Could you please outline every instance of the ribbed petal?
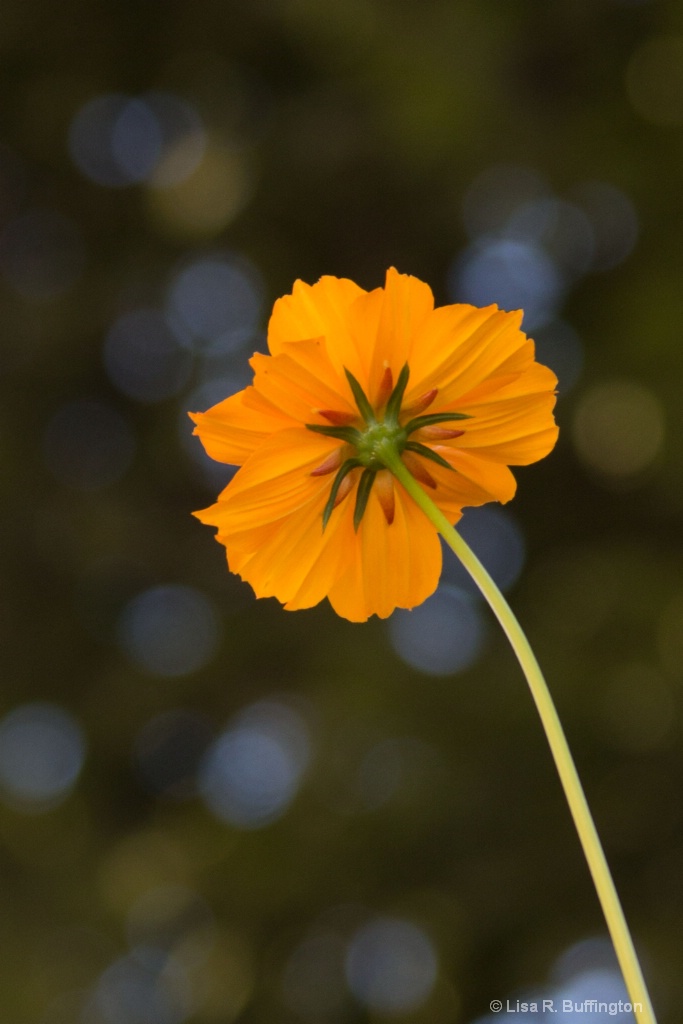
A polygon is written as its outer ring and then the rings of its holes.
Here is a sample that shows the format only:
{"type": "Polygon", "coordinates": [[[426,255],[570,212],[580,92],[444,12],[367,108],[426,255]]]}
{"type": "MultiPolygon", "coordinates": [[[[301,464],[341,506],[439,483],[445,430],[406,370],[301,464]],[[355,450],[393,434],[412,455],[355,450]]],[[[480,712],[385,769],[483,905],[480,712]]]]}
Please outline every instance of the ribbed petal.
{"type": "Polygon", "coordinates": [[[424,322],[416,337],[411,362],[411,380],[404,402],[407,406],[430,388],[438,387],[438,407],[449,404],[471,391],[492,375],[515,373],[533,359],[533,346],[520,329],[522,312],[504,313],[494,305],[481,309],[465,305],[453,305],[436,309],[424,322]]]}
{"type": "MultiPolygon", "coordinates": [[[[515,372],[509,372],[511,360],[507,361],[498,371],[482,382],[475,388],[465,394],[458,400],[458,404],[466,404],[470,409],[479,404],[504,400],[533,394],[554,393],[558,383],[556,375],[547,367],[536,363],[533,358],[534,347],[533,342],[528,341],[528,351],[532,354],[525,360],[525,364],[515,372]]],[[[524,350],[519,349],[517,356],[524,350]]]]}
{"type": "Polygon", "coordinates": [[[353,621],[363,622],[373,614],[386,619],[396,607],[411,608],[421,603],[437,588],[441,567],[441,549],[437,534],[432,525],[400,485],[396,485],[394,522],[388,527],[384,513],[376,495],[371,493],[363,520],[355,535],[348,508],[343,511],[339,542],[344,544],[346,553],[341,574],[329,591],[329,600],[337,613],[353,621]]]}
{"type": "Polygon", "coordinates": [[[339,446],[339,442],[310,432],[303,428],[293,428],[278,432],[267,439],[240,469],[223,492],[216,504],[195,514],[201,521],[218,527],[220,536],[225,536],[278,521],[304,507],[319,496],[323,507],[331,485],[324,477],[312,477],[311,472],[334,448],[339,446]]]}
{"type": "Polygon", "coordinates": [[[301,281],[295,283],[292,293],[276,301],[268,328],[268,342],[270,351],[274,356],[287,350],[287,343],[323,337],[331,360],[342,377],[345,366],[358,378],[364,376],[366,364],[351,330],[349,311],[354,301],[366,293],[363,289],[350,280],[326,276],[311,286],[301,281]]]}
{"type": "Polygon", "coordinates": [[[346,378],[339,378],[331,368],[320,341],[310,341],[290,346],[288,352],[274,357],[258,354],[252,358],[251,364],[255,371],[254,388],[267,402],[281,410],[283,414],[299,424],[328,422],[320,414],[320,410],[333,410],[354,415],[357,411],[352,403],[346,378]]]}
{"type": "Polygon", "coordinates": [[[323,533],[322,513],[330,491],[330,481],[309,476],[311,471],[337,443],[299,428],[281,432],[268,439],[235,476],[214,506],[195,514],[201,521],[218,527],[218,539],[226,548],[229,568],[250,583],[258,597],[274,596],[292,608],[309,607],[325,597],[339,571],[339,565],[347,556],[346,546],[337,540],[340,518],[334,515],[323,533]]]}
{"type": "Polygon", "coordinates": [[[434,311],[421,334],[422,348],[417,347],[414,362],[426,376],[418,380],[411,377],[412,390],[406,401],[430,387],[439,387],[429,412],[458,411],[471,417],[461,423],[465,434],[446,445],[456,450],[476,451],[485,461],[512,464],[528,464],[546,455],[556,442],[558,432],[553,417],[557,380],[552,371],[534,362],[534,345],[519,328],[521,313],[503,313],[493,306],[482,310],[467,306],[450,306],[434,311]]]}
{"type": "Polygon", "coordinates": [[[386,369],[391,368],[394,383],[405,363],[409,360],[413,342],[419,330],[433,310],[433,296],[430,288],[416,278],[401,274],[392,268],[387,272],[385,288],[380,288],[356,298],[349,311],[350,329],[361,357],[362,368],[359,374],[354,373],[372,404],[376,403],[380,394],[386,369]]]}
{"type": "Polygon", "coordinates": [[[295,425],[296,421],[266,400],[250,386],[214,406],[205,412],[188,414],[196,425],[194,432],[200,439],[208,455],[217,461],[235,465],[242,465],[270,434],[295,425]]]}
{"type": "Polygon", "coordinates": [[[382,302],[370,369],[370,391],[374,395],[387,365],[392,368],[395,380],[404,364],[410,360],[415,339],[428,317],[433,313],[434,303],[432,292],[428,285],[409,275],[401,274],[392,268],[387,272],[385,286],[382,292],[382,302]]]}
{"type": "Polygon", "coordinates": [[[558,430],[553,417],[555,402],[554,388],[557,382],[554,374],[546,368],[535,364],[514,382],[500,389],[497,394],[492,387],[489,401],[464,399],[460,410],[471,415],[471,419],[463,421],[464,435],[452,443],[457,449],[475,451],[484,458],[514,465],[527,465],[547,455],[557,441],[558,430]]]}
{"type": "Polygon", "coordinates": [[[278,521],[275,528],[268,529],[259,528],[222,539],[226,547],[229,566],[251,585],[258,597],[276,597],[289,611],[309,607],[320,602],[328,593],[347,554],[344,545],[340,544],[337,537],[339,523],[332,521],[323,533],[322,514],[325,495],[317,495],[304,506],[278,521]]]}
{"type": "Polygon", "coordinates": [[[516,481],[510,469],[506,465],[480,457],[477,453],[441,446],[434,449],[453,466],[452,471],[424,460],[425,465],[437,484],[436,490],[424,489],[453,522],[452,515],[456,514],[458,518],[461,508],[480,505],[490,501],[507,502],[515,495],[516,481]]]}

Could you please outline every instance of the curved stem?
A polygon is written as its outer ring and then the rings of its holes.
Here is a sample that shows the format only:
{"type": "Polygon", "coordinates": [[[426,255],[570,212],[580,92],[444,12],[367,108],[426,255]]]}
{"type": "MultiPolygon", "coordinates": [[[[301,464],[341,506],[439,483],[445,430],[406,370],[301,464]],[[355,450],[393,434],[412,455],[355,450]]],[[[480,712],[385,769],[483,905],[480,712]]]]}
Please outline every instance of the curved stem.
{"type": "Polygon", "coordinates": [[[430,520],[468,571],[486,599],[507,636],[525,675],[542,722],[606,921],[638,1024],[656,1024],[654,1013],[626,921],[561,723],[537,661],[526,637],[506,600],[488,573],[461,537],[408,471],[395,452],[385,452],[387,466],[430,520]]]}

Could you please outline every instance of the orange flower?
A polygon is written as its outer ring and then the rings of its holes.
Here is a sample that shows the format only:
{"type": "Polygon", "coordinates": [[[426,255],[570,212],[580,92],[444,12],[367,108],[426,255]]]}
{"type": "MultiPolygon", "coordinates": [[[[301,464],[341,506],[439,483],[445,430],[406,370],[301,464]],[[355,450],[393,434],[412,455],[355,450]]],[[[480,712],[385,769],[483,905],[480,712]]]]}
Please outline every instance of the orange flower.
{"type": "Polygon", "coordinates": [[[214,505],[195,515],[218,528],[217,540],[226,547],[229,567],[250,583],[258,597],[275,596],[290,610],[311,607],[327,596],[337,613],[353,621],[365,621],[372,613],[385,618],[397,607],[412,608],[426,599],[437,587],[441,566],[441,545],[436,530],[382,462],[383,447],[389,444],[452,524],[459,520],[463,507],[512,499],[517,485],[508,466],[528,464],[545,456],[554,446],[558,431],[553,419],[556,376],[534,360],[534,344],[520,329],[522,313],[458,304],[435,309],[431,289],[419,279],[388,270],[385,287],[366,292],[350,280],[324,277],[312,287],[297,280],[292,293],[276,301],[267,331],[270,354],[253,356],[254,384],[203,413],[192,414],[197,433],[211,458],[241,467],[214,505]]]}

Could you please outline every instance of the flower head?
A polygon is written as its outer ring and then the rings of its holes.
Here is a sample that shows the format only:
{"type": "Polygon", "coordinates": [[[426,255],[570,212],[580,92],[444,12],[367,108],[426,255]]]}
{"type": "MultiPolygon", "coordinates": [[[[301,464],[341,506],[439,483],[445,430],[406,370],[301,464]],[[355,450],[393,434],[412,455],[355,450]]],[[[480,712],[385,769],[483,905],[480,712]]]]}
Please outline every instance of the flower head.
{"type": "Polygon", "coordinates": [[[250,583],[258,597],[275,596],[290,610],[313,606],[327,596],[338,614],[355,621],[388,616],[396,607],[411,608],[425,600],[438,586],[442,550],[436,530],[386,466],[395,453],[452,524],[459,520],[463,507],[512,499],[517,485],[508,466],[532,463],[550,452],[558,435],[552,412],[557,381],[552,371],[534,361],[534,344],[520,329],[522,313],[457,304],[435,309],[431,289],[416,278],[389,269],[384,286],[368,293],[349,280],[325,276],[313,287],[297,280],[292,293],[276,301],[268,328],[269,355],[253,356],[254,384],[203,413],[192,414],[198,434],[211,458],[241,467],[214,505],[196,514],[203,522],[218,527],[217,540],[226,547],[229,567],[250,583]]]}

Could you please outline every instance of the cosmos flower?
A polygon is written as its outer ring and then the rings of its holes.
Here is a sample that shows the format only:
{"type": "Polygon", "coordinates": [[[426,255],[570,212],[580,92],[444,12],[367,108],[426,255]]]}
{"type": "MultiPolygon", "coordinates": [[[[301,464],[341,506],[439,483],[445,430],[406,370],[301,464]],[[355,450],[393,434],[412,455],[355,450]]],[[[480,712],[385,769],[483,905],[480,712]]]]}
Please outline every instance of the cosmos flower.
{"type": "Polygon", "coordinates": [[[253,356],[254,384],[203,413],[192,414],[199,437],[211,458],[241,467],[213,506],[195,514],[202,522],[218,527],[217,540],[226,547],[229,568],[250,583],[258,597],[274,596],[290,610],[311,607],[327,597],[337,613],[353,621],[364,621],[373,614],[386,618],[396,607],[411,608],[425,600],[438,585],[442,556],[438,532],[386,466],[384,455],[391,449],[453,525],[464,507],[511,500],[517,487],[509,465],[525,465],[544,457],[554,446],[558,432],[553,417],[557,377],[534,359],[534,344],[520,329],[522,313],[458,304],[435,308],[430,287],[415,278],[389,269],[384,287],[367,292],[349,280],[325,276],[313,287],[297,280],[292,293],[276,301],[268,328],[269,355],[253,356]]]}

